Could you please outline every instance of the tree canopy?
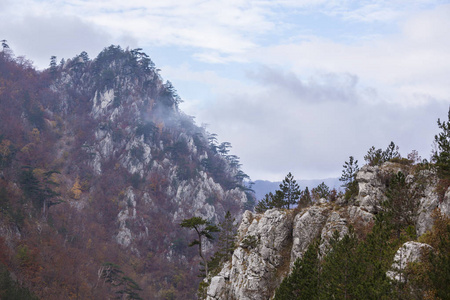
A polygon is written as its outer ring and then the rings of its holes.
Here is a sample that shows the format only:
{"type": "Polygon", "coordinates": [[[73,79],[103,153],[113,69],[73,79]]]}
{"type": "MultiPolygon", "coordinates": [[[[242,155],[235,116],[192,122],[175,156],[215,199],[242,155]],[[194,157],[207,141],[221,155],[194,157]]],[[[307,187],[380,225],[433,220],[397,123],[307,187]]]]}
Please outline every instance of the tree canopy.
{"type": "Polygon", "coordinates": [[[218,227],[207,220],[201,217],[192,217],[188,219],[184,219],[180,224],[180,226],[186,228],[190,229],[194,229],[197,235],[197,239],[194,239],[189,245],[189,247],[193,246],[198,245],[198,253],[204,264],[205,270],[205,277],[207,277],[209,273],[208,266],[208,262],[206,258],[203,253],[202,247],[203,243],[203,239],[205,238],[210,241],[214,240],[213,233],[220,231],[218,227]]]}

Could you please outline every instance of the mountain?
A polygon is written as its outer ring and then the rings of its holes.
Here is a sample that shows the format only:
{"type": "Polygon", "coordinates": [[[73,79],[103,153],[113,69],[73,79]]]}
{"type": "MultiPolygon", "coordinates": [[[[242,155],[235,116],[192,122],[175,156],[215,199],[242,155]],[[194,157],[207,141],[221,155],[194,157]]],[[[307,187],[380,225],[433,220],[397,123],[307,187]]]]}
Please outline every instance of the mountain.
{"type": "Polygon", "coordinates": [[[448,266],[450,251],[450,189],[448,181],[441,180],[429,163],[413,165],[407,160],[397,159],[395,163],[390,161],[380,165],[366,165],[355,175],[359,193],[350,198],[343,196],[334,201],[317,201],[307,208],[286,209],[274,208],[259,214],[246,211],[239,226],[236,244],[231,260],[225,262],[220,272],[210,280],[206,299],[211,300],[236,299],[245,300],[284,299],[424,299],[431,295],[436,299],[447,299],[449,277],[448,266]]]}
{"type": "MultiPolygon", "coordinates": [[[[252,188],[255,192],[256,199],[259,200],[263,198],[267,194],[270,192],[274,192],[279,189],[280,182],[275,182],[264,180],[256,180],[252,186],[252,188]]],[[[342,183],[338,178],[325,178],[327,179],[322,179],[300,180],[296,180],[302,190],[304,190],[307,186],[309,190],[316,187],[323,182],[331,189],[335,188],[339,190],[342,183]]]]}
{"type": "MultiPolygon", "coordinates": [[[[16,284],[43,299],[108,299],[122,294],[132,299],[194,299],[199,281],[199,259],[195,248],[187,247],[196,235],[179,225],[183,219],[198,216],[216,223],[220,222],[228,211],[239,220],[244,209],[252,209],[254,198],[244,181],[248,176],[240,170],[238,158],[228,154],[228,143],[218,143],[216,136],[195,125],[192,117],[183,113],[178,107],[181,100],[171,83],[163,81],[150,58],[139,49],[130,50],[111,45],[92,60],[85,51],[71,59],[63,60],[58,64],[55,57],[51,58],[50,68],[38,72],[24,57],[17,57],[6,47],[0,54],[0,268],[13,277],[16,284]]],[[[208,243],[203,246],[208,254],[214,250],[214,246],[208,243]]],[[[5,283],[10,276],[2,275],[5,283]]]]}
{"type": "MultiPolygon", "coordinates": [[[[253,213],[255,198],[236,156],[228,154],[229,142],[219,143],[216,136],[195,124],[192,117],[185,114],[177,107],[181,100],[170,81],[164,82],[150,58],[140,49],[125,49],[111,45],[91,60],[86,52],[58,63],[52,56],[49,69],[38,71],[23,57],[16,56],[4,45],[0,55],[0,299],[195,299],[196,295],[210,300],[243,299],[423,299],[448,299],[450,274],[447,267],[450,260],[450,122],[437,122],[443,132],[435,136],[436,147],[432,161],[419,161],[417,154],[401,158],[392,142],[386,151],[372,147],[366,156],[368,164],[357,172],[350,167],[344,192],[313,193],[293,209],[284,208],[284,198],[278,196],[263,213],[253,213]],[[187,220],[220,224],[223,231],[217,235],[217,243],[195,241],[201,235],[212,239],[217,228],[207,223],[204,229],[189,230],[179,225],[193,225],[187,220]],[[203,281],[200,277],[204,256],[211,272],[203,281]],[[238,224],[237,237],[233,239],[233,227],[238,224]]],[[[321,182],[299,181],[302,190],[321,182]]],[[[341,184],[325,182],[331,189],[341,184]]]]}

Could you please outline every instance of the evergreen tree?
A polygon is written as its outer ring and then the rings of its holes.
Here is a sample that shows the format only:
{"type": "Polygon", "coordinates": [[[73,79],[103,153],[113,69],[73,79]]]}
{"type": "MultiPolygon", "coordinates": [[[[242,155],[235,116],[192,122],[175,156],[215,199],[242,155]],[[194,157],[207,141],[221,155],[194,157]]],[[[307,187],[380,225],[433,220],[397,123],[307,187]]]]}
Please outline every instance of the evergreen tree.
{"type": "Polygon", "coordinates": [[[202,248],[203,244],[203,237],[210,241],[214,239],[212,233],[220,231],[216,225],[214,225],[209,221],[200,217],[193,217],[188,219],[184,219],[180,224],[181,227],[192,229],[196,231],[198,238],[193,241],[189,244],[189,247],[196,245],[198,245],[198,253],[203,262],[205,270],[205,277],[208,277],[209,272],[208,267],[208,262],[205,256],[204,256],[202,248]]]}
{"type": "Polygon", "coordinates": [[[51,72],[52,76],[55,76],[57,68],[57,64],[56,61],[57,57],[55,56],[51,56],[50,61],[50,74],[51,72]]]}
{"type": "Polygon", "coordinates": [[[344,235],[341,240],[339,232],[335,231],[330,241],[330,245],[331,247],[323,262],[321,280],[320,297],[324,299],[358,299],[358,286],[364,274],[359,264],[357,253],[358,240],[351,226],[348,234],[344,235]]]}
{"type": "Polygon", "coordinates": [[[328,199],[330,192],[329,188],[323,181],[322,183],[317,186],[317,187],[312,189],[312,194],[314,199],[317,200],[322,199],[320,198],[328,199]]]}
{"type": "Polygon", "coordinates": [[[316,241],[311,243],[302,258],[298,258],[295,263],[291,274],[287,276],[276,290],[274,300],[314,299],[318,299],[320,272],[319,245],[318,241],[316,241]]]}
{"type": "Polygon", "coordinates": [[[348,162],[346,161],[343,166],[344,169],[343,169],[341,177],[339,180],[343,182],[343,187],[345,187],[345,197],[348,201],[352,196],[356,196],[358,193],[358,184],[356,180],[356,175],[359,170],[358,164],[358,160],[354,160],[354,156],[350,156],[348,162]]]}
{"type": "Polygon", "coordinates": [[[1,42],[3,51],[5,51],[5,49],[9,49],[9,45],[7,44],[7,40],[4,39],[0,41],[1,42]]]}
{"type": "Polygon", "coordinates": [[[274,208],[283,208],[286,204],[285,205],[284,195],[281,191],[277,190],[274,195],[271,191],[265,195],[265,197],[259,201],[254,210],[258,213],[264,213],[266,210],[274,208]]]}
{"type": "Polygon", "coordinates": [[[398,151],[399,147],[395,145],[395,144],[392,140],[385,151],[384,152],[381,148],[377,149],[373,146],[368,150],[368,152],[364,157],[365,161],[370,165],[373,166],[380,165],[383,163],[395,158],[399,158],[401,157],[398,151]]]}
{"type": "Polygon", "coordinates": [[[304,208],[310,206],[312,202],[311,194],[310,193],[308,187],[305,187],[305,189],[301,194],[299,201],[299,204],[298,204],[300,208],[304,208]]]}
{"type": "Polygon", "coordinates": [[[357,290],[357,296],[361,299],[390,299],[392,295],[392,287],[389,279],[385,273],[390,269],[394,255],[396,251],[395,243],[390,240],[392,230],[387,217],[382,211],[375,216],[375,223],[371,232],[367,235],[366,239],[359,244],[356,255],[361,268],[363,271],[361,274],[365,280],[360,280],[357,290]]]}
{"type": "Polygon", "coordinates": [[[398,151],[399,149],[399,147],[395,145],[396,144],[392,141],[391,141],[386,150],[383,152],[382,157],[383,162],[386,162],[391,160],[395,158],[399,158],[401,157],[398,151]]]}
{"type": "Polygon", "coordinates": [[[286,208],[287,204],[287,203],[284,192],[280,191],[282,190],[277,190],[272,198],[271,208],[286,208]]]}
{"type": "Polygon", "coordinates": [[[15,280],[12,279],[10,273],[4,265],[0,264],[0,299],[9,300],[38,300],[39,298],[37,297],[29,290],[24,286],[15,280]]]}
{"type": "Polygon", "coordinates": [[[295,205],[300,197],[301,192],[299,186],[290,171],[280,185],[280,189],[281,193],[279,193],[280,198],[281,196],[282,203],[282,207],[287,207],[289,210],[291,205],[295,205]]]}
{"type": "Polygon", "coordinates": [[[272,200],[274,195],[270,192],[264,196],[264,198],[259,201],[255,207],[255,211],[258,213],[263,213],[267,210],[271,208],[273,208],[272,205],[272,200]]]}
{"type": "Polygon", "coordinates": [[[117,264],[107,262],[103,264],[102,268],[100,269],[99,276],[103,279],[105,283],[109,283],[113,288],[114,292],[118,295],[115,299],[132,299],[139,300],[143,299],[139,296],[138,292],[142,290],[136,282],[128,276],[124,276],[120,266],[116,265],[117,264]]]}
{"type": "Polygon", "coordinates": [[[450,224],[447,223],[445,230],[442,235],[439,236],[439,243],[437,248],[435,252],[430,252],[429,257],[430,267],[428,275],[431,280],[436,296],[442,299],[450,299],[450,232],[450,224]]]}
{"type": "Polygon", "coordinates": [[[261,213],[265,212],[267,209],[276,208],[285,208],[290,209],[290,205],[295,205],[300,197],[301,193],[299,186],[291,173],[289,172],[285,178],[280,185],[280,189],[275,191],[275,195],[271,192],[265,195],[265,197],[259,201],[255,209],[256,212],[261,213]]]}
{"type": "Polygon", "coordinates": [[[406,229],[406,227],[415,225],[415,221],[420,203],[420,198],[424,188],[420,181],[416,179],[416,182],[407,181],[405,175],[399,171],[390,181],[386,195],[388,200],[383,203],[383,206],[397,233],[398,238],[402,229],[406,229]]]}
{"type": "Polygon", "coordinates": [[[450,109],[449,107],[448,118],[448,122],[443,121],[442,123],[439,118],[437,123],[442,132],[435,136],[435,143],[437,148],[433,154],[432,158],[435,163],[436,167],[438,171],[438,175],[442,178],[450,178],[450,109]]]}
{"type": "Polygon", "coordinates": [[[214,275],[219,272],[224,262],[231,261],[232,254],[235,248],[235,241],[237,230],[235,223],[235,218],[232,217],[230,212],[227,210],[224,221],[219,224],[220,231],[218,235],[217,247],[218,249],[209,262],[209,267],[211,271],[212,275],[214,275]]]}
{"type": "Polygon", "coordinates": [[[52,187],[59,185],[51,179],[52,174],[59,173],[58,171],[51,171],[45,172],[43,178],[42,182],[35,176],[33,172],[33,168],[29,167],[24,167],[20,175],[20,183],[25,197],[30,200],[36,209],[41,208],[44,216],[46,216],[47,209],[62,202],[63,201],[59,198],[60,194],[54,191],[52,187]]]}
{"type": "Polygon", "coordinates": [[[375,149],[375,147],[373,145],[368,151],[366,155],[364,156],[364,160],[371,166],[380,165],[382,162],[382,149],[375,149]]]}
{"type": "Polygon", "coordinates": [[[87,62],[90,60],[89,57],[88,53],[86,51],[82,51],[80,55],[80,56],[85,64],[87,62]]]}

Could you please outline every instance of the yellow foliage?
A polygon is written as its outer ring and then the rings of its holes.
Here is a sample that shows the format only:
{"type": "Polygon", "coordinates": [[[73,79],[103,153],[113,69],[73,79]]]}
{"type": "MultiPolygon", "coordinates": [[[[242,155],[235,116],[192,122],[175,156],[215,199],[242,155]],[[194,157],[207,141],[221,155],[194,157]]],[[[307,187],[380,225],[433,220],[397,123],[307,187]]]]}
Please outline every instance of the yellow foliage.
{"type": "Polygon", "coordinates": [[[29,143],[19,150],[23,153],[28,154],[29,154],[29,153],[35,145],[34,143],[29,143]]]}
{"type": "Polygon", "coordinates": [[[158,122],[156,126],[159,130],[159,134],[162,134],[162,131],[164,127],[164,122],[158,122]]]}
{"type": "Polygon", "coordinates": [[[75,199],[80,199],[80,197],[82,193],[81,186],[79,180],[79,178],[78,175],[73,186],[71,189],[72,197],[75,199]]]}
{"type": "Polygon", "coordinates": [[[39,168],[35,168],[34,170],[33,168],[33,175],[37,178],[42,181],[44,177],[45,170],[39,168]]]}
{"type": "Polygon", "coordinates": [[[38,129],[37,128],[33,128],[33,129],[30,133],[30,138],[34,141],[32,142],[38,143],[40,140],[40,133],[38,129]]]}
{"type": "Polygon", "coordinates": [[[11,142],[9,140],[5,139],[0,143],[0,156],[5,157],[9,156],[11,152],[9,146],[10,148],[11,142]]]}
{"type": "Polygon", "coordinates": [[[90,238],[87,242],[86,247],[87,249],[91,249],[92,247],[92,241],[90,238]]]}

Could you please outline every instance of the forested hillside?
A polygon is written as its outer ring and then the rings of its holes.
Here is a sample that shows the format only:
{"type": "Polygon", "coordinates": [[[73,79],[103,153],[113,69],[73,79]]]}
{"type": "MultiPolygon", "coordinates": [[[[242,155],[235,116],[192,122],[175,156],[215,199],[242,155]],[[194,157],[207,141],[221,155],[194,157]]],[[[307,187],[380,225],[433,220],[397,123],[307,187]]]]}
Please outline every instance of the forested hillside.
{"type": "MultiPolygon", "coordinates": [[[[217,224],[223,220],[227,211],[238,218],[245,209],[252,209],[254,198],[244,181],[248,176],[241,171],[238,157],[229,153],[230,143],[219,143],[216,136],[195,125],[193,118],[178,110],[180,99],[171,83],[163,81],[152,61],[141,49],[125,49],[111,45],[92,60],[85,51],[73,58],[57,62],[56,57],[51,57],[49,69],[38,71],[23,57],[15,57],[4,40],[0,56],[0,299],[26,299],[32,295],[41,299],[110,299],[116,297],[127,297],[131,299],[194,299],[199,281],[199,258],[196,249],[187,247],[195,233],[179,226],[183,219],[197,216],[217,224]]],[[[210,255],[215,248],[211,243],[206,243],[203,250],[210,255]]]]}

